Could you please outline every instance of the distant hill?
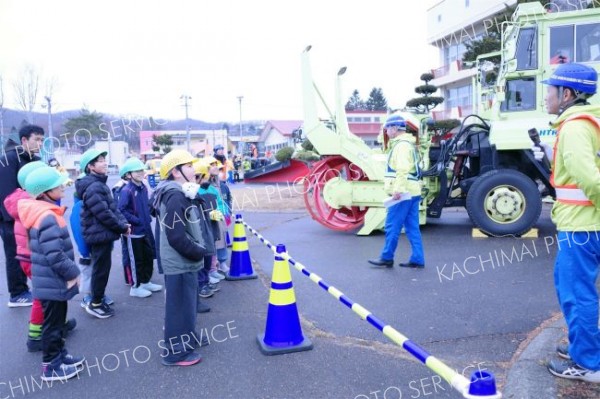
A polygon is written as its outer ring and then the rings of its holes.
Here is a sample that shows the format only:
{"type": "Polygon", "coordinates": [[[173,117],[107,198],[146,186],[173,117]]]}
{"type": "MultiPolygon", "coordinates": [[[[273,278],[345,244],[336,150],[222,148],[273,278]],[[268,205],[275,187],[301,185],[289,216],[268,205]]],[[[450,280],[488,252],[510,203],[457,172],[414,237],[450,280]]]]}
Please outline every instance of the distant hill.
{"type": "MultiPolygon", "coordinates": [[[[18,110],[5,109],[4,116],[4,133],[8,136],[13,132],[18,132],[19,128],[27,121],[27,112],[18,110]]],[[[52,114],[52,119],[53,131],[58,135],[64,132],[63,124],[70,118],[76,117],[80,114],[80,110],[70,110],[66,111],[58,112],[52,114]]],[[[199,120],[191,119],[189,121],[191,130],[206,130],[227,128],[230,124],[222,122],[211,123],[199,120]]],[[[161,130],[186,130],[186,120],[173,120],[161,125],[161,130]]],[[[32,114],[33,118],[32,123],[36,124],[42,127],[46,130],[48,129],[48,117],[47,113],[35,112],[32,114]]],[[[138,120],[131,120],[130,127],[136,130],[140,129],[145,130],[150,128],[147,118],[140,117],[138,120]]],[[[124,123],[127,123],[127,118],[99,112],[104,115],[104,120],[108,122],[124,119],[124,123]]],[[[158,117],[157,120],[162,120],[158,117]]]]}
{"type": "MultiPolygon", "coordinates": [[[[27,122],[27,112],[19,110],[5,109],[3,120],[5,140],[10,137],[16,140],[19,128],[27,122]]],[[[190,130],[213,130],[224,129],[234,136],[239,134],[239,122],[216,122],[212,123],[193,119],[189,119],[190,130]]],[[[123,120],[123,123],[128,124],[133,130],[151,130],[148,118],[139,116],[139,120],[132,116],[130,118],[108,114],[96,111],[103,114],[105,123],[123,120]]],[[[66,111],[58,112],[52,114],[53,136],[58,137],[62,134],[67,133],[64,128],[64,123],[70,118],[80,116],[80,110],[70,110],[66,111]]],[[[186,130],[186,119],[182,120],[170,120],[160,126],[158,130],[186,130]]],[[[259,133],[264,125],[264,121],[245,121],[243,125],[244,132],[255,134],[259,133]]],[[[47,131],[48,129],[48,113],[38,112],[32,114],[33,119],[32,123],[39,125],[47,131]]],[[[134,142],[129,145],[139,146],[134,142]]],[[[161,118],[157,117],[156,120],[161,121],[161,118]]]]}

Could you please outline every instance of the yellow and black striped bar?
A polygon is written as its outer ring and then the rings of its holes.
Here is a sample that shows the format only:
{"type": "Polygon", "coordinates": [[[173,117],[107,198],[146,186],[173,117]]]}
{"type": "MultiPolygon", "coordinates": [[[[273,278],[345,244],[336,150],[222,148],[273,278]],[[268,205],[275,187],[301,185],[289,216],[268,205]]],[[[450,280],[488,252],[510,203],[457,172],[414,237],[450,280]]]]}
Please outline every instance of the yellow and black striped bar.
{"type": "Polygon", "coordinates": [[[445,364],[440,360],[430,354],[423,348],[377,317],[371,312],[345,295],[341,291],[325,282],[320,276],[311,272],[299,262],[290,257],[288,253],[276,253],[276,247],[245,222],[242,221],[243,225],[265,245],[278,256],[285,259],[299,271],[361,317],[383,333],[387,338],[404,349],[445,380],[466,399],[499,399],[503,396],[496,389],[495,379],[492,373],[485,371],[475,371],[470,380],[445,364]]]}

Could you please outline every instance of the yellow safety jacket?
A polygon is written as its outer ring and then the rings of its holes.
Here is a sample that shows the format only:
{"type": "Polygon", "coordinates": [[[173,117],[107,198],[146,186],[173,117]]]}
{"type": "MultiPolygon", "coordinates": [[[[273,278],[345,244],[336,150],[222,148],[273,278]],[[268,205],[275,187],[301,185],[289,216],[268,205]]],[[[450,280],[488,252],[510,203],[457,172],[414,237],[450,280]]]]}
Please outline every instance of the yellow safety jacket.
{"type": "Polygon", "coordinates": [[[386,193],[390,195],[395,192],[402,193],[408,192],[413,196],[421,196],[421,185],[420,181],[421,175],[421,171],[419,165],[419,155],[415,144],[417,140],[410,134],[404,133],[389,141],[388,145],[390,149],[388,155],[386,167],[386,171],[384,175],[384,188],[386,193]]]}
{"type": "Polygon", "coordinates": [[[569,108],[553,123],[553,127],[557,128],[557,136],[554,148],[554,163],[551,181],[556,190],[557,200],[552,209],[552,218],[559,231],[600,231],[600,106],[596,105],[587,106],[574,106],[569,108]]]}

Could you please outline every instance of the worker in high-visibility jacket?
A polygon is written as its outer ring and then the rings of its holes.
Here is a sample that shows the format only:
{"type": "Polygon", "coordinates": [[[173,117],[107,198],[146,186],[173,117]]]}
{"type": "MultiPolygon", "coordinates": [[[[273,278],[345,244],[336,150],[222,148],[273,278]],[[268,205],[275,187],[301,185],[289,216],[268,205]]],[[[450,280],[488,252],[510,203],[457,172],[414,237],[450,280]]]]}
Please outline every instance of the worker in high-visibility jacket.
{"type": "Polygon", "coordinates": [[[419,206],[421,199],[421,172],[419,155],[416,145],[419,126],[418,122],[412,122],[409,117],[398,115],[392,115],[387,120],[384,126],[388,151],[386,169],[384,177],[384,187],[387,194],[392,196],[383,203],[387,208],[387,212],[385,224],[385,245],[378,259],[368,260],[371,264],[380,267],[392,267],[394,262],[394,254],[397,247],[400,234],[403,226],[410,244],[412,252],[408,262],[398,264],[402,267],[424,268],[424,258],[422,242],[419,227],[419,206]]]}
{"type": "Polygon", "coordinates": [[[571,63],[559,65],[549,78],[541,83],[548,85],[545,100],[548,113],[559,115],[552,125],[558,130],[554,152],[552,183],[556,190],[556,202],[552,210],[552,218],[557,227],[557,253],[554,275],[558,300],[567,323],[569,343],[557,346],[557,354],[568,361],[551,361],[548,365],[548,371],[559,377],[600,383],[600,342],[598,294],[595,284],[598,276],[600,259],[600,119],[600,106],[588,104],[587,99],[597,92],[597,72],[592,68],[582,64],[571,63]]]}

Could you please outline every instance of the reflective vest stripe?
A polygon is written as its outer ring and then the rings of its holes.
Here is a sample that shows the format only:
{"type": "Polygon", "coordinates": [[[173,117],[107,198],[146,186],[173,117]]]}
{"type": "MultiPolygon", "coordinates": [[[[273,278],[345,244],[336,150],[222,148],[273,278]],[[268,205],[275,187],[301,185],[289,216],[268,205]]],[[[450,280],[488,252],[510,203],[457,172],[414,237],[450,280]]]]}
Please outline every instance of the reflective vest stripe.
{"type": "Polygon", "coordinates": [[[419,157],[416,148],[414,144],[408,141],[402,140],[398,140],[391,149],[388,155],[386,167],[386,171],[384,177],[392,178],[396,178],[396,172],[390,165],[390,160],[396,145],[401,142],[405,142],[411,145],[413,150],[413,157],[415,172],[408,173],[407,179],[409,180],[418,181],[421,177],[421,169],[419,165],[419,157]]]}
{"type": "Polygon", "coordinates": [[[582,206],[593,206],[593,204],[587,197],[583,191],[575,184],[569,184],[557,186],[554,181],[554,174],[556,171],[556,162],[558,158],[558,141],[560,132],[565,123],[575,120],[587,120],[593,123],[600,132],[600,120],[591,114],[578,114],[580,115],[575,115],[564,120],[558,128],[556,138],[554,145],[554,156],[552,172],[550,178],[550,182],[553,187],[555,187],[556,195],[556,200],[561,203],[582,206]]]}
{"type": "Polygon", "coordinates": [[[583,191],[583,190],[576,188],[567,188],[563,186],[556,189],[556,198],[558,202],[577,205],[588,206],[592,206],[593,204],[587,197],[583,191]]]}

